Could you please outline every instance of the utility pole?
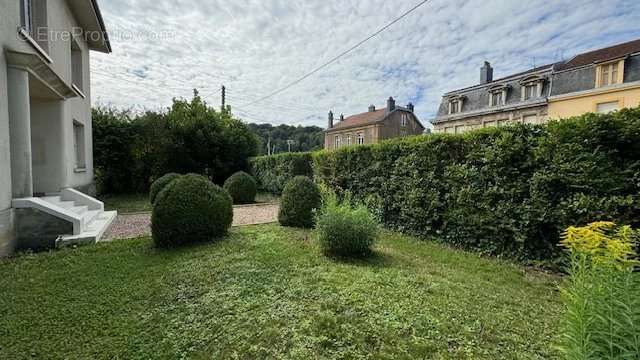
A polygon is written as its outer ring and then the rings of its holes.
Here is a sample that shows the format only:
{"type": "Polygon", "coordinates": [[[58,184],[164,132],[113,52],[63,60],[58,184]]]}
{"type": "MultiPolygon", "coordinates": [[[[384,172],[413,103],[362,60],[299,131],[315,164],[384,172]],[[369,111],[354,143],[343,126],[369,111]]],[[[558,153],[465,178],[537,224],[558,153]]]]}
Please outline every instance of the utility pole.
{"type": "Polygon", "coordinates": [[[266,155],[272,155],[271,150],[271,137],[269,134],[268,139],[267,146],[268,154],[266,155]]]}
{"type": "Polygon", "coordinates": [[[226,99],[226,88],[223,84],[221,90],[221,111],[225,111],[226,99]]]}

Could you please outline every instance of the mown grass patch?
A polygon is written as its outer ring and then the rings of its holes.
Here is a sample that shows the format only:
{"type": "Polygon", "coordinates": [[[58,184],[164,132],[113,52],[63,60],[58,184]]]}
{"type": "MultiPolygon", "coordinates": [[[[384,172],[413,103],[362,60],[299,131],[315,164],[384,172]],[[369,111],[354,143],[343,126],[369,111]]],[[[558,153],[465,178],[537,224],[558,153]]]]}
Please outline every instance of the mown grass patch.
{"type": "MultiPolygon", "coordinates": [[[[102,195],[99,200],[104,202],[106,210],[117,210],[120,214],[146,212],[150,212],[152,209],[148,194],[115,194],[111,195],[102,195]]],[[[275,203],[279,201],[279,197],[268,193],[258,193],[254,202],[258,204],[263,203],[275,203]]]]}
{"type": "Polygon", "coordinates": [[[0,308],[4,309],[0,322],[0,358],[15,359],[32,357],[63,358],[276,358],[280,359],[325,358],[368,358],[491,359],[548,359],[557,356],[552,349],[561,307],[554,277],[529,271],[511,263],[479,256],[393,233],[383,233],[372,258],[347,261],[324,257],[309,231],[282,228],[275,224],[232,229],[229,238],[218,243],[171,250],[156,250],[148,238],[18,257],[0,261],[0,308]]]}

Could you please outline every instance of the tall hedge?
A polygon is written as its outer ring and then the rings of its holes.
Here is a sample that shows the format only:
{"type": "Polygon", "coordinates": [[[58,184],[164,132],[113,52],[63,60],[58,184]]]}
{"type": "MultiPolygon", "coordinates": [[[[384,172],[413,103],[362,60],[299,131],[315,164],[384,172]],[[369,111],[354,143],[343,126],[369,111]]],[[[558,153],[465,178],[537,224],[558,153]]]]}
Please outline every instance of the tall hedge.
{"type": "Polygon", "coordinates": [[[247,170],[249,158],[257,154],[257,138],[242,121],[233,117],[229,110],[219,111],[208,105],[195,93],[191,100],[174,99],[172,106],[168,110],[160,112],[150,111],[138,114],[106,108],[93,108],[93,126],[94,162],[97,184],[101,193],[147,192],[152,181],[169,172],[202,174],[221,185],[232,173],[241,170],[247,170]]]}
{"type": "Polygon", "coordinates": [[[640,108],[603,115],[590,114],[540,126],[519,125],[499,128],[489,128],[460,135],[438,134],[391,141],[369,146],[351,147],[333,151],[325,151],[314,154],[315,180],[328,185],[339,193],[350,192],[353,199],[364,203],[380,217],[388,227],[419,235],[438,238],[445,242],[489,254],[507,256],[525,260],[552,259],[559,253],[558,244],[561,231],[570,225],[579,225],[598,220],[610,220],[638,227],[640,220],[640,108]]]}
{"type": "Polygon", "coordinates": [[[287,182],[297,176],[302,176],[313,177],[312,161],[312,153],[308,152],[301,152],[299,153],[284,153],[271,156],[261,156],[250,159],[250,163],[251,171],[257,182],[260,189],[272,193],[281,194],[287,182]]]}

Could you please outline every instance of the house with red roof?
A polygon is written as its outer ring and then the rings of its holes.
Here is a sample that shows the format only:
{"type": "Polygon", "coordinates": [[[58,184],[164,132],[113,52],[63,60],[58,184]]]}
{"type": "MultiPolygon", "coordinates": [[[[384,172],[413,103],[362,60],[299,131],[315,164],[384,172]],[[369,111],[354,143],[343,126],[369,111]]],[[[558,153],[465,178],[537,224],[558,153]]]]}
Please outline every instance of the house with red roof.
{"type": "Polygon", "coordinates": [[[344,146],[348,146],[370,144],[374,144],[386,139],[416,135],[424,133],[425,128],[414,113],[414,105],[410,103],[405,107],[397,106],[392,96],[387,101],[387,108],[377,109],[374,105],[370,105],[368,111],[363,113],[353,115],[345,118],[342,114],[337,122],[334,122],[334,113],[330,111],[328,117],[328,127],[325,133],[325,149],[336,149],[344,146]]]}

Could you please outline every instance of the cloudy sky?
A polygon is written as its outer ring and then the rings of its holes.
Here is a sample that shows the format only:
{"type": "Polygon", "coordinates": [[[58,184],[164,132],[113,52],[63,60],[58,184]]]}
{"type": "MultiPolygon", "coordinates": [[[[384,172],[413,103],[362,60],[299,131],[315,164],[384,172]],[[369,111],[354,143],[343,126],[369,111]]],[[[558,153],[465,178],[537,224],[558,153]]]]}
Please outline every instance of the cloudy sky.
{"type": "Polygon", "coordinates": [[[419,116],[425,123],[432,118],[443,93],[461,87],[472,85],[479,81],[479,69],[485,59],[493,64],[496,77],[557,61],[588,50],[640,38],[640,0],[432,0],[389,29],[332,65],[276,96],[254,104],[252,102],[286,85],[360,41],[420,2],[415,0],[223,0],[99,0],[101,9],[112,40],[113,54],[94,53],[92,60],[93,100],[95,104],[137,109],[165,109],[174,97],[190,97],[196,87],[208,103],[218,105],[220,101],[220,87],[223,83],[228,88],[227,100],[237,116],[249,122],[326,126],[326,115],[329,110],[347,115],[365,111],[370,103],[384,108],[386,98],[393,95],[401,105],[413,101],[419,116]]]}

